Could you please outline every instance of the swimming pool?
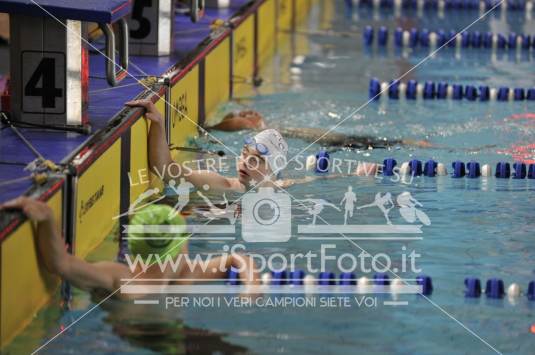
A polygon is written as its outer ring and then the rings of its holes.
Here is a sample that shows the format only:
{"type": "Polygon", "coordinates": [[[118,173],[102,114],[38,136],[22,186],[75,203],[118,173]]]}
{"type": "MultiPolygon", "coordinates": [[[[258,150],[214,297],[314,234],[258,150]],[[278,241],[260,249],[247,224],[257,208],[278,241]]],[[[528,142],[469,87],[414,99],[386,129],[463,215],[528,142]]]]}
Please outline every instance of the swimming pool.
{"type": "MultiPolygon", "coordinates": [[[[420,202],[432,223],[424,227],[421,241],[354,241],[370,254],[383,253],[399,257],[403,246],[422,254],[417,265],[434,280],[434,291],[428,300],[416,295],[400,295],[397,300],[408,301],[408,306],[283,308],[257,307],[208,307],[165,310],[156,305],[141,309],[113,301],[94,311],[42,351],[52,353],[70,353],[76,351],[108,353],[194,352],[217,349],[223,352],[286,353],[342,353],[358,351],[369,353],[488,353],[493,351],[483,340],[502,353],[528,354],[535,343],[530,327],[535,321],[534,303],[522,296],[513,300],[465,299],[463,282],[466,277],[477,277],[484,281],[493,277],[502,278],[506,284],[517,283],[525,290],[529,281],[534,279],[535,242],[533,238],[534,180],[494,179],[452,179],[449,175],[433,178],[415,177],[409,185],[373,177],[357,177],[319,180],[289,188],[288,192],[297,199],[322,198],[338,205],[349,184],[356,191],[358,205],[372,202],[376,193],[399,194],[407,190],[420,202]]],[[[477,12],[449,12],[443,21],[435,17],[392,19],[386,10],[380,14],[355,9],[349,18],[342,2],[322,1],[319,5],[331,8],[334,19],[325,18],[325,8],[315,8],[310,22],[295,39],[293,52],[289,34],[279,34],[280,55],[261,72],[265,82],[258,96],[245,97],[239,102],[263,113],[270,124],[298,127],[332,127],[368,100],[368,82],[373,76],[385,81],[398,77],[425,57],[425,51],[397,55],[394,51],[368,50],[362,47],[360,31],[366,24],[405,27],[461,29],[477,18],[477,12]],[[290,73],[291,60],[297,54],[307,54],[299,75],[290,73]],[[353,31],[355,36],[345,37],[305,33],[312,30],[353,31]]],[[[534,104],[529,102],[405,101],[382,100],[371,103],[340,125],[338,132],[393,138],[427,139],[441,149],[425,149],[400,146],[390,150],[340,150],[330,154],[333,158],[379,162],[391,157],[400,162],[416,159],[444,162],[475,160],[493,166],[500,161],[514,162],[511,154],[530,144],[535,131],[532,112],[534,104]]],[[[404,79],[447,81],[477,85],[533,87],[533,63],[531,57],[519,59],[504,51],[495,58],[487,50],[465,50],[456,57],[455,51],[447,47],[404,79]]],[[[27,345],[42,342],[56,334],[63,324],[69,324],[96,304],[85,293],[75,292],[72,311],[60,311],[56,302],[39,313],[35,321],[6,350],[7,354],[34,350],[27,345]]],[[[289,242],[282,244],[247,244],[248,251],[268,255],[275,253],[289,254],[318,249],[318,241],[299,240],[294,233],[289,242]]],[[[533,23],[519,21],[509,13],[503,22],[500,15],[484,19],[475,25],[480,31],[493,30],[534,33],[533,23]]],[[[385,224],[379,209],[361,209],[352,218],[366,224],[385,224]]],[[[110,238],[90,256],[93,261],[115,257],[117,243],[110,238]]],[[[196,240],[190,244],[193,254],[220,250],[225,242],[196,240]]],[[[290,138],[290,156],[315,154],[321,147],[317,144],[302,152],[309,143],[290,138]]],[[[245,133],[215,133],[218,138],[237,151],[241,148],[245,133]]],[[[361,249],[346,240],[336,240],[333,254],[360,253],[361,249]]],[[[310,219],[297,204],[292,208],[293,224],[309,224],[310,219]]],[[[339,211],[327,208],[320,215],[328,223],[340,223],[339,211]]],[[[286,177],[303,176],[304,171],[285,172],[286,177]]],[[[401,221],[401,215],[392,213],[393,224],[401,221]]],[[[377,296],[380,303],[393,297],[377,296]]],[[[210,148],[223,149],[217,145],[202,144],[210,148]]],[[[326,269],[339,272],[333,264],[326,269]]],[[[412,279],[413,272],[402,275],[412,279]]],[[[221,110],[235,108],[235,103],[221,110]]]]}

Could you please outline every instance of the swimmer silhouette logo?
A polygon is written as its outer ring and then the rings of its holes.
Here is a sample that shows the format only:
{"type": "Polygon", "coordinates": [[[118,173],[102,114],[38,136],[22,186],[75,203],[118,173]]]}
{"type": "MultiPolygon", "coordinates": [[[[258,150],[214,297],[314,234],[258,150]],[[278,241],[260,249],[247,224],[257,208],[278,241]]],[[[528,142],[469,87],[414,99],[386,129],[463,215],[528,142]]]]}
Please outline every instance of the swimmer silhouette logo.
{"type": "Polygon", "coordinates": [[[409,224],[393,224],[390,217],[390,211],[396,207],[391,192],[384,193],[378,192],[371,203],[356,206],[357,196],[350,185],[338,205],[343,206],[344,212],[338,206],[323,199],[311,199],[295,200],[300,202],[300,208],[305,210],[312,218],[311,224],[306,225],[304,224],[298,225],[298,234],[336,234],[340,233],[351,234],[373,234],[390,233],[395,234],[422,233],[421,228],[423,225],[428,226],[432,224],[427,214],[417,207],[424,207],[420,202],[413,197],[410,192],[402,192],[396,198],[397,205],[399,208],[400,217],[409,224]],[[356,211],[370,208],[377,208],[383,215],[385,219],[385,224],[366,225],[356,224],[349,224],[349,221],[353,216],[356,211]],[[344,217],[343,224],[332,224],[325,222],[325,224],[317,224],[318,216],[322,221],[326,221],[320,215],[326,207],[334,209],[343,213],[344,217]],[[422,223],[419,225],[410,225],[417,222],[422,223]]]}
{"type": "MultiPolygon", "coordinates": [[[[395,197],[389,192],[375,194],[373,201],[357,205],[357,195],[349,185],[337,204],[321,198],[291,199],[289,195],[272,187],[260,187],[257,192],[248,192],[243,196],[240,209],[236,203],[229,203],[224,193],[222,202],[213,202],[200,190],[195,193],[207,204],[197,212],[209,221],[227,220],[229,224],[213,225],[190,225],[188,229],[193,233],[235,234],[235,224],[241,213],[242,227],[242,239],[247,242],[288,242],[292,235],[292,203],[296,208],[304,210],[310,219],[310,223],[297,225],[297,238],[302,239],[299,235],[308,234],[326,236],[336,234],[422,234],[422,226],[430,226],[431,222],[427,214],[420,209],[423,205],[406,190],[395,197]],[[361,210],[379,211],[385,219],[385,224],[352,224],[351,221],[363,216],[361,210]],[[335,210],[343,216],[343,223],[333,223],[322,218],[322,213],[328,209],[335,210]],[[397,207],[402,220],[409,224],[393,224],[391,211],[397,207]]],[[[178,181],[170,180],[162,195],[158,188],[148,190],[137,198],[130,206],[127,212],[115,217],[115,219],[127,215],[132,215],[146,206],[157,203],[167,196],[176,196],[176,201],[167,218],[172,220],[189,204],[191,190],[194,190],[194,185],[181,177],[178,181]]],[[[156,231],[169,230],[169,226],[153,226],[143,229],[152,228],[156,231]]],[[[125,232],[131,232],[136,228],[125,225],[125,232]]],[[[201,189],[205,191],[211,190],[207,184],[201,189]]]]}
{"type": "Polygon", "coordinates": [[[242,238],[248,242],[287,242],[291,237],[291,201],[289,196],[282,192],[277,192],[272,188],[263,188],[261,187],[257,193],[249,193],[244,196],[242,202],[242,238]]]}

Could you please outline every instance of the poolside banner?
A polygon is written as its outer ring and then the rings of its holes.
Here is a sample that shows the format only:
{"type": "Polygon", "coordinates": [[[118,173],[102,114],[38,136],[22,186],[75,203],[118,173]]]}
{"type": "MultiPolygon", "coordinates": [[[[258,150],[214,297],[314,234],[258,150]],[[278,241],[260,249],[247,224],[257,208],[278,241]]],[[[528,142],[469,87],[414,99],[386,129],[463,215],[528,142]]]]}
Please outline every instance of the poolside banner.
{"type": "MultiPolygon", "coordinates": [[[[190,71],[185,74],[181,73],[182,77],[171,86],[170,90],[169,123],[169,132],[170,138],[169,143],[175,146],[180,147],[187,146],[187,141],[198,135],[198,119],[199,109],[198,105],[199,85],[199,66],[195,65],[190,71]]],[[[175,81],[172,77],[171,82],[175,81]]]]}
{"type": "Polygon", "coordinates": [[[120,201],[121,171],[121,139],[117,139],[81,176],[75,177],[76,191],[74,202],[75,210],[75,220],[73,221],[75,226],[75,254],[84,257],[107,236],[112,229],[113,225],[113,220],[107,216],[118,214],[120,201]]]}

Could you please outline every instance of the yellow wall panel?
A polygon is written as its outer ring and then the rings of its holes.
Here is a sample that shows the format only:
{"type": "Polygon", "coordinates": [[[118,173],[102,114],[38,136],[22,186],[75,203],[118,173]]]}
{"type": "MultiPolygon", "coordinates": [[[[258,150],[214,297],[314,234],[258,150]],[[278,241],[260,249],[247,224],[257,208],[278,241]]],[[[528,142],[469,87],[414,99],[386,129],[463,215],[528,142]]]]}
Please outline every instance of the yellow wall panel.
{"type": "Polygon", "coordinates": [[[310,5],[310,0],[295,0],[296,18],[296,22],[299,26],[300,25],[304,23],[308,17],[308,13],[310,5]]]}
{"type": "Polygon", "coordinates": [[[234,32],[233,55],[233,95],[236,97],[252,94],[253,90],[250,81],[253,75],[254,69],[254,19],[252,15],[249,18],[240,24],[234,32]]]}
{"type": "Polygon", "coordinates": [[[120,195],[121,141],[119,138],[115,143],[94,162],[81,176],[77,178],[76,189],[75,240],[75,254],[83,258],[106,237],[116,222],[113,218],[119,214],[120,195]]]}
{"type": "MultiPolygon", "coordinates": [[[[32,320],[35,314],[53,295],[59,284],[59,279],[46,271],[43,266],[39,264],[38,251],[34,235],[34,230],[31,222],[26,221],[0,245],[1,259],[1,283],[0,293],[1,321],[0,347],[7,345],[12,339],[17,334],[32,320]]],[[[49,199],[48,204],[54,212],[59,229],[61,225],[63,195],[61,189],[49,199]]]]}
{"type": "Polygon", "coordinates": [[[276,0],[266,0],[260,7],[258,11],[258,63],[261,67],[267,60],[271,59],[274,53],[276,36],[276,7],[277,3],[276,0]]]}
{"type": "Polygon", "coordinates": [[[292,14],[293,8],[292,10],[293,5],[292,4],[293,0],[277,0],[277,11],[278,21],[277,25],[279,30],[284,30],[286,31],[291,30],[292,24],[292,14]]]}
{"type": "Polygon", "coordinates": [[[198,120],[199,70],[197,65],[192,70],[171,87],[170,92],[170,102],[173,107],[169,107],[170,113],[170,143],[176,146],[181,147],[186,146],[189,138],[197,136],[198,132],[198,128],[197,124],[198,120]]]}
{"type": "Polygon", "coordinates": [[[205,60],[205,101],[206,125],[209,126],[218,123],[209,121],[218,105],[225,102],[229,99],[230,79],[230,41],[228,37],[209,53],[205,60]]]}
{"type": "Polygon", "coordinates": [[[333,1],[325,0],[321,2],[321,6],[320,15],[321,13],[320,22],[320,27],[322,30],[326,30],[331,29],[331,25],[334,18],[335,10],[335,4],[333,1]]]}

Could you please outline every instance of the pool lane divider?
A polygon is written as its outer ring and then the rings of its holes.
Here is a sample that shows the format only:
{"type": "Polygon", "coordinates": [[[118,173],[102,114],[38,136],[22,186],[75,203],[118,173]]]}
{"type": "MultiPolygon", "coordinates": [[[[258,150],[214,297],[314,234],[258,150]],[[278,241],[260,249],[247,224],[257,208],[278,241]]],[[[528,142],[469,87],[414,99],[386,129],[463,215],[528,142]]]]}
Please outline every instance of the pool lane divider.
{"type": "MultiPolygon", "coordinates": [[[[501,179],[535,179],[535,164],[527,164],[520,161],[514,162],[512,165],[508,162],[497,162],[493,175],[493,170],[490,164],[481,164],[476,161],[465,162],[458,160],[451,163],[451,178],[468,178],[473,179],[483,177],[493,177],[501,179]]],[[[392,158],[383,159],[382,168],[382,176],[393,176],[397,174],[405,176],[424,176],[429,177],[444,176],[448,175],[448,169],[444,163],[440,163],[432,159],[422,162],[421,160],[415,159],[402,163],[398,169],[398,162],[392,158]]],[[[330,163],[330,157],[329,153],[322,149],[315,155],[308,156],[306,160],[306,170],[314,172],[318,174],[328,174],[330,163]]]]}
{"type": "Polygon", "coordinates": [[[389,34],[388,28],[384,26],[375,29],[370,26],[366,26],[362,34],[363,42],[366,46],[371,46],[375,43],[380,47],[387,47],[389,43],[393,43],[396,48],[415,48],[419,47],[432,49],[440,47],[447,43],[446,47],[461,49],[466,49],[470,48],[477,49],[481,48],[494,50],[501,49],[530,51],[535,49],[535,38],[528,34],[519,34],[512,32],[508,34],[475,31],[473,32],[465,31],[461,33],[451,30],[448,32],[443,30],[439,30],[435,32],[427,29],[420,29],[412,28],[409,30],[404,30],[398,26],[394,31],[393,36],[389,34]]]}
{"type": "MultiPolygon", "coordinates": [[[[458,10],[479,10],[482,14],[499,4],[500,0],[346,0],[345,2],[347,9],[352,9],[356,6],[378,9],[412,10],[416,10],[420,11],[427,10],[431,11],[458,10]]],[[[501,11],[505,11],[509,10],[521,12],[532,13],[534,6],[533,1],[529,0],[507,0],[495,9],[501,11]]]]}
{"type": "Polygon", "coordinates": [[[398,80],[393,80],[389,82],[381,82],[376,78],[371,78],[369,85],[369,95],[370,99],[379,100],[381,96],[393,100],[397,100],[403,98],[410,100],[425,99],[423,100],[443,99],[477,101],[485,102],[490,101],[498,101],[502,102],[511,101],[535,101],[535,87],[529,88],[511,88],[504,86],[497,88],[493,88],[486,85],[468,85],[452,84],[445,82],[440,82],[426,81],[423,83],[419,83],[415,80],[410,80],[405,83],[398,80]]]}
{"type": "MultiPolygon", "coordinates": [[[[324,287],[335,286],[364,288],[373,293],[373,286],[380,286],[382,290],[389,291],[389,293],[395,293],[407,285],[416,285],[421,287],[421,292],[416,293],[427,296],[431,295],[434,290],[433,281],[431,277],[426,275],[418,275],[412,280],[406,280],[398,278],[391,279],[386,272],[375,273],[371,279],[364,276],[358,278],[355,273],[349,272],[342,272],[337,276],[335,272],[322,271],[316,276],[311,274],[307,274],[302,270],[294,270],[292,271],[281,270],[277,271],[266,272],[261,275],[261,283],[265,286],[304,286],[306,291],[307,287],[324,287]]],[[[523,293],[519,283],[512,283],[506,288],[503,280],[498,278],[491,278],[487,280],[484,289],[479,278],[467,277],[464,281],[465,288],[464,292],[465,298],[479,298],[483,294],[490,299],[501,299],[506,296],[510,298],[519,298],[523,293]]],[[[240,278],[238,269],[231,267],[227,273],[226,284],[232,286],[242,285],[240,278]]],[[[535,280],[528,282],[527,291],[524,293],[529,301],[535,301],[535,280]]]]}

